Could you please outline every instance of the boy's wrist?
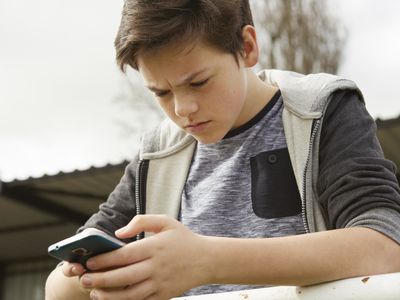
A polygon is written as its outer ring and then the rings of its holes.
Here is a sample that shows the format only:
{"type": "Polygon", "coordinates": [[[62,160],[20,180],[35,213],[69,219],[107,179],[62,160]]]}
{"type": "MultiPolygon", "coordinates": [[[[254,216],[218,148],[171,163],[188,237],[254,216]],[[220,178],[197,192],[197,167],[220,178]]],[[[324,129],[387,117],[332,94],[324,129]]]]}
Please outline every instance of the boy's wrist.
{"type": "Polygon", "coordinates": [[[214,243],[215,244],[217,238],[208,236],[199,236],[201,240],[201,248],[199,258],[194,261],[196,261],[195,268],[196,274],[198,270],[199,277],[195,286],[214,284],[216,281],[215,273],[217,268],[216,263],[217,260],[215,256],[216,254],[214,243]]]}
{"type": "Polygon", "coordinates": [[[224,280],[222,274],[222,263],[224,259],[221,255],[224,253],[223,246],[224,244],[222,240],[226,238],[218,237],[204,236],[204,253],[202,256],[202,262],[204,273],[202,285],[209,284],[215,284],[222,283],[224,280]]]}

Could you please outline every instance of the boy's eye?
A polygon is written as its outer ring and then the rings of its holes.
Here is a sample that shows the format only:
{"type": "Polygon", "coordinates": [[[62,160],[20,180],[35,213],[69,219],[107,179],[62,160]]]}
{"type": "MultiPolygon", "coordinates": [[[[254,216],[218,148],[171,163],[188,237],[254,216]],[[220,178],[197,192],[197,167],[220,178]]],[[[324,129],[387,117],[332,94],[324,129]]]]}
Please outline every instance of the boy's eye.
{"type": "Polygon", "coordinates": [[[168,91],[158,91],[160,92],[155,92],[155,94],[157,97],[161,97],[165,96],[170,92],[168,91]]]}
{"type": "Polygon", "coordinates": [[[200,87],[204,85],[208,82],[208,78],[207,79],[197,82],[193,82],[189,84],[193,87],[200,87]]]}

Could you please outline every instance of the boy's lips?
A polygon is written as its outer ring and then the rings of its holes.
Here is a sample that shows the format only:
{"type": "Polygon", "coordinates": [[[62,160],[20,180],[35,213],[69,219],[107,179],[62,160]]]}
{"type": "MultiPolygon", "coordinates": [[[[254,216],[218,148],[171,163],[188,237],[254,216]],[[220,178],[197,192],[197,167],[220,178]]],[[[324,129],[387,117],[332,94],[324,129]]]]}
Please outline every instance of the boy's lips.
{"type": "Polygon", "coordinates": [[[189,123],[189,124],[185,126],[185,129],[191,132],[198,132],[204,130],[211,121],[209,119],[208,121],[192,123],[189,123]]]}
{"type": "Polygon", "coordinates": [[[203,122],[197,122],[189,123],[189,124],[185,126],[185,128],[190,127],[195,127],[206,123],[210,121],[205,121],[203,122]]]}

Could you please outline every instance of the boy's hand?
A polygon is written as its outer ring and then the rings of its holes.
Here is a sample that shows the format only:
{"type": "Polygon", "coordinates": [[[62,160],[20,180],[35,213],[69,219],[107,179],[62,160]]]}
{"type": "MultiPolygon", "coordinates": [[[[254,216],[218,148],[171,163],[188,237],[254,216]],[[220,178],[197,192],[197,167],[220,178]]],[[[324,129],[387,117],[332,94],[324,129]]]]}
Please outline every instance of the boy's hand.
{"type": "Polygon", "coordinates": [[[89,260],[86,265],[92,272],[83,275],[80,280],[83,287],[93,289],[91,293],[92,299],[169,299],[179,295],[193,287],[208,283],[211,274],[206,253],[206,238],[193,233],[179,222],[169,217],[158,215],[142,215],[136,217],[125,227],[116,232],[117,237],[122,238],[132,237],[142,232],[154,232],[153,236],[129,244],[111,253],[103,254],[89,260]],[[104,269],[110,270],[103,272],[95,272],[104,269]]]}

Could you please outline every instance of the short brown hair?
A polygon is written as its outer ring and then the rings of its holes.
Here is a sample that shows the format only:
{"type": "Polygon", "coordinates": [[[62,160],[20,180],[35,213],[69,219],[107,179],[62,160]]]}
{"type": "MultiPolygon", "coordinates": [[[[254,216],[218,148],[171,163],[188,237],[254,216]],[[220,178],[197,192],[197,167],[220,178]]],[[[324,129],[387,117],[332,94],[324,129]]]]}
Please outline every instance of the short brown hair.
{"type": "Polygon", "coordinates": [[[248,0],[125,0],[120,27],[115,42],[117,64],[124,72],[127,65],[137,69],[137,57],[140,52],[156,49],[171,43],[171,42],[192,41],[199,39],[211,45],[236,56],[241,53],[243,44],[242,29],[245,25],[254,25],[248,0]]]}

